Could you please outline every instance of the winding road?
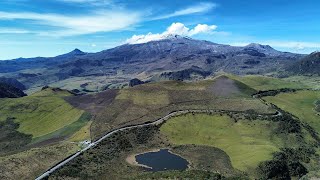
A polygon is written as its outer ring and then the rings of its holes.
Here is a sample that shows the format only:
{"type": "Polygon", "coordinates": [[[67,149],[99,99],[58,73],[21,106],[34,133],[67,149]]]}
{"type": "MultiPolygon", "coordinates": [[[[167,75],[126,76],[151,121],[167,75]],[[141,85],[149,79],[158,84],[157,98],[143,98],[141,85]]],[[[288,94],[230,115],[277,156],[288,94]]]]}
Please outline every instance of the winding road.
{"type": "MultiPolygon", "coordinates": [[[[158,125],[164,122],[170,118],[174,116],[175,116],[192,112],[192,110],[187,110],[183,111],[176,111],[169,114],[153,122],[146,123],[142,124],[134,125],[121,128],[114,130],[108,133],[99,139],[91,143],[85,148],[81,150],[70,156],[64,160],[59,163],[55,165],[40,176],[35,179],[37,180],[41,180],[47,177],[55,171],[63,166],[69,162],[77,157],[84,152],[94,147],[105,139],[118,132],[135,128],[140,127],[144,127],[152,125],[158,125]]],[[[194,112],[197,111],[199,111],[200,110],[195,110],[194,112]]]]}
{"type": "MultiPolygon", "coordinates": [[[[152,125],[158,125],[163,123],[172,117],[177,116],[184,114],[191,113],[209,113],[224,112],[228,112],[230,111],[216,110],[179,110],[181,111],[176,111],[172,112],[165,116],[155,121],[142,124],[134,125],[129,126],[120,128],[112,131],[95,141],[91,143],[85,148],[79,151],[72,155],[55,165],[51,168],[35,179],[37,180],[41,180],[47,177],[55,171],[65,165],[69,162],[77,157],[84,152],[94,147],[105,139],[116,133],[121,131],[128,130],[139,127],[144,127],[152,125]]],[[[273,116],[281,116],[282,114],[281,112],[277,111],[278,112],[274,115],[270,115],[273,116]]],[[[264,115],[260,115],[258,116],[262,116],[264,115]]],[[[238,111],[233,111],[236,112],[238,111]]]]}

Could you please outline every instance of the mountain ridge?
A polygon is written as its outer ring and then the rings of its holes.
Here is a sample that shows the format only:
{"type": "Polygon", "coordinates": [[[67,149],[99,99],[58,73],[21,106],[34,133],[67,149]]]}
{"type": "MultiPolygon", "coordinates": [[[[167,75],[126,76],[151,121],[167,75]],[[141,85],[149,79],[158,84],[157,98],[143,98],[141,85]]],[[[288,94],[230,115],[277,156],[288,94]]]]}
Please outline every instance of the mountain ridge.
{"type": "Polygon", "coordinates": [[[297,62],[287,67],[287,71],[288,71],[295,74],[308,75],[313,75],[315,74],[320,75],[320,52],[318,51],[316,51],[303,58],[297,62]]]}
{"type": "Polygon", "coordinates": [[[26,60],[30,59],[30,60],[46,58],[46,59],[51,58],[53,58],[68,55],[78,55],[95,54],[103,52],[120,47],[125,46],[138,45],[151,43],[155,43],[161,41],[173,41],[181,39],[184,40],[198,41],[212,44],[213,45],[228,47],[248,48],[254,48],[258,50],[271,50],[280,52],[285,53],[297,54],[298,53],[286,52],[280,51],[275,49],[269,45],[265,45],[257,43],[249,43],[248,45],[242,46],[233,46],[226,44],[221,44],[213,42],[206,40],[198,40],[187,36],[183,36],[172,34],[168,34],[162,39],[155,40],[151,40],[147,42],[135,44],[126,43],[112,48],[96,52],[86,52],[79,50],[81,49],[76,48],[73,50],[64,54],[59,55],[50,57],[40,57],[42,56],[26,58],[22,57],[19,58],[2,60],[3,61],[11,61],[9,60],[18,61],[26,60]]]}
{"type": "Polygon", "coordinates": [[[135,78],[141,79],[140,75],[144,74],[141,80],[145,81],[159,74],[178,71],[182,72],[195,66],[201,71],[214,73],[220,71],[241,75],[248,74],[265,74],[283,69],[286,65],[297,61],[306,55],[278,51],[267,45],[262,45],[254,43],[242,47],[219,44],[204,40],[198,40],[187,37],[179,36],[169,36],[164,39],[138,44],[125,44],[95,53],[85,53],[78,49],[65,54],[50,58],[40,58],[21,61],[0,61],[0,73],[18,80],[24,84],[29,88],[47,85],[65,80],[71,78],[104,77],[105,81],[100,83],[113,83],[111,84],[126,83],[135,78]]]}

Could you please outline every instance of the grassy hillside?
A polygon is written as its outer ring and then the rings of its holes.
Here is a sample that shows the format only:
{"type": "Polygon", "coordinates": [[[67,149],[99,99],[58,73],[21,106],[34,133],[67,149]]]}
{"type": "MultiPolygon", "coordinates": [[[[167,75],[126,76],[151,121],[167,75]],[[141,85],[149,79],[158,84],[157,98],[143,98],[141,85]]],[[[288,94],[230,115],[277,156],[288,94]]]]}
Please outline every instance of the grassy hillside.
{"type": "Polygon", "coordinates": [[[66,91],[54,88],[47,88],[30,96],[13,99],[0,99],[0,163],[0,179],[33,179],[46,170],[69,155],[76,152],[79,148],[77,143],[69,143],[72,142],[77,142],[90,139],[90,123],[91,115],[87,112],[74,108],[63,99],[73,95],[66,91]],[[65,138],[70,137],[67,141],[61,141],[67,139],[65,138]]]}
{"type": "Polygon", "coordinates": [[[55,140],[62,140],[67,137],[74,136],[78,137],[77,138],[73,140],[69,139],[69,141],[77,141],[86,140],[90,139],[90,131],[87,130],[83,132],[82,128],[85,128],[90,121],[92,115],[86,112],[82,114],[79,119],[72,123],[61,128],[55,131],[45,135],[35,138],[33,138],[32,143],[38,143],[43,141],[52,139],[55,140]],[[89,135],[81,135],[81,133],[84,133],[89,135]]]}
{"type": "Polygon", "coordinates": [[[47,135],[65,127],[66,126],[70,125],[78,120],[84,112],[84,111],[75,108],[68,104],[63,98],[63,97],[72,95],[69,92],[57,89],[53,89],[49,88],[29,96],[16,99],[0,99],[0,121],[6,120],[8,117],[15,118],[15,122],[20,124],[18,131],[23,133],[32,135],[33,138],[38,138],[47,135]]]}
{"type": "Polygon", "coordinates": [[[13,153],[21,149],[32,141],[32,136],[17,131],[18,127],[19,129],[19,124],[14,122],[14,118],[8,118],[4,121],[0,121],[0,156],[7,153],[13,153]]]}
{"type": "Polygon", "coordinates": [[[54,145],[50,146],[46,146],[39,148],[35,148],[28,150],[12,155],[0,157],[0,179],[4,180],[11,179],[34,179],[42,173],[52,166],[78,150],[78,145],[69,143],[68,144],[64,143],[54,145]]]}
{"type": "Polygon", "coordinates": [[[231,78],[239,81],[247,85],[256,90],[269,90],[274,89],[289,88],[298,89],[303,88],[307,88],[310,86],[307,86],[304,84],[300,82],[295,82],[277,78],[263,76],[251,75],[246,76],[242,76],[226,75],[231,78]]]}
{"type": "Polygon", "coordinates": [[[266,118],[265,120],[257,119],[246,120],[242,118],[236,118],[223,115],[193,114],[188,114],[182,116],[174,117],[161,126],[160,132],[168,138],[169,142],[175,145],[204,145],[218,148],[226,152],[230,159],[233,167],[246,173],[252,178],[277,179],[281,177],[287,179],[291,177],[297,178],[307,174],[308,170],[311,172],[317,172],[319,157],[317,153],[317,145],[316,138],[311,137],[311,132],[306,130],[310,128],[301,125],[298,120],[291,119],[288,115],[274,117],[270,119],[266,118]]]}
{"type": "Polygon", "coordinates": [[[173,118],[161,127],[161,132],[168,137],[172,143],[181,145],[184,144],[192,144],[213,146],[221,149],[229,155],[233,166],[242,171],[249,171],[257,167],[260,162],[268,160],[272,158],[272,153],[278,151],[281,146],[281,143],[278,138],[272,135],[272,127],[275,127],[272,122],[264,121],[241,121],[237,123],[227,116],[218,116],[220,115],[211,116],[202,114],[196,115],[187,114],[187,115],[173,118]]]}
{"type": "Polygon", "coordinates": [[[291,76],[289,77],[284,79],[284,80],[302,84],[306,87],[308,88],[308,87],[316,90],[320,90],[320,76],[291,76]]]}
{"type": "Polygon", "coordinates": [[[282,93],[276,96],[272,97],[264,97],[264,99],[278,106],[282,109],[287,111],[298,117],[301,120],[308,123],[311,126],[319,133],[320,133],[320,117],[319,113],[315,110],[316,108],[316,104],[317,100],[320,100],[320,91],[298,91],[294,93],[282,93]]]}
{"type": "Polygon", "coordinates": [[[72,135],[69,139],[69,141],[76,142],[78,142],[86,140],[91,139],[90,132],[90,127],[92,123],[92,121],[90,121],[78,131],[72,135]]]}

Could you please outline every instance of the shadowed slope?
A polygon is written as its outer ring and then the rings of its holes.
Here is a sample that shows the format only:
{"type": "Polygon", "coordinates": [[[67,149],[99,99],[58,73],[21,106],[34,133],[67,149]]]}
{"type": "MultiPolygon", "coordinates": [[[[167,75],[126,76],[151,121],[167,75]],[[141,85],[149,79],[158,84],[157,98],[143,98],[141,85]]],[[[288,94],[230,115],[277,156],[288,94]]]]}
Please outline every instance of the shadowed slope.
{"type": "Polygon", "coordinates": [[[213,84],[209,87],[209,89],[215,96],[222,97],[245,96],[250,96],[256,92],[255,90],[244,84],[236,80],[231,79],[226,76],[220,76],[215,79],[213,84]]]}
{"type": "Polygon", "coordinates": [[[21,90],[15,87],[8,84],[2,83],[0,83],[0,98],[16,98],[26,96],[26,94],[21,90]]]}

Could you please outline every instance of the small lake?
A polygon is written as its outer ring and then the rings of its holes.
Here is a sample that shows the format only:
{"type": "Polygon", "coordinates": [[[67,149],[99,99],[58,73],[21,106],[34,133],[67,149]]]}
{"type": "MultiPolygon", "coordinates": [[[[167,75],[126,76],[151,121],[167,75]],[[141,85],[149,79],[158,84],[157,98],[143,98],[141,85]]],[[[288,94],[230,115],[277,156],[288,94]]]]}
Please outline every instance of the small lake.
{"type": "Polygon", "coordinates": [[[149,152],[135,156],[136,160],[136,162],[142,165],[143,165],[153,168],[149,170],[154,172],[158,171],[171,170],[184,170],[188,168],[188,161],[177,155],[173,154],[167,149],[161,149],[160,151],[156,152],[149,152]]]}

